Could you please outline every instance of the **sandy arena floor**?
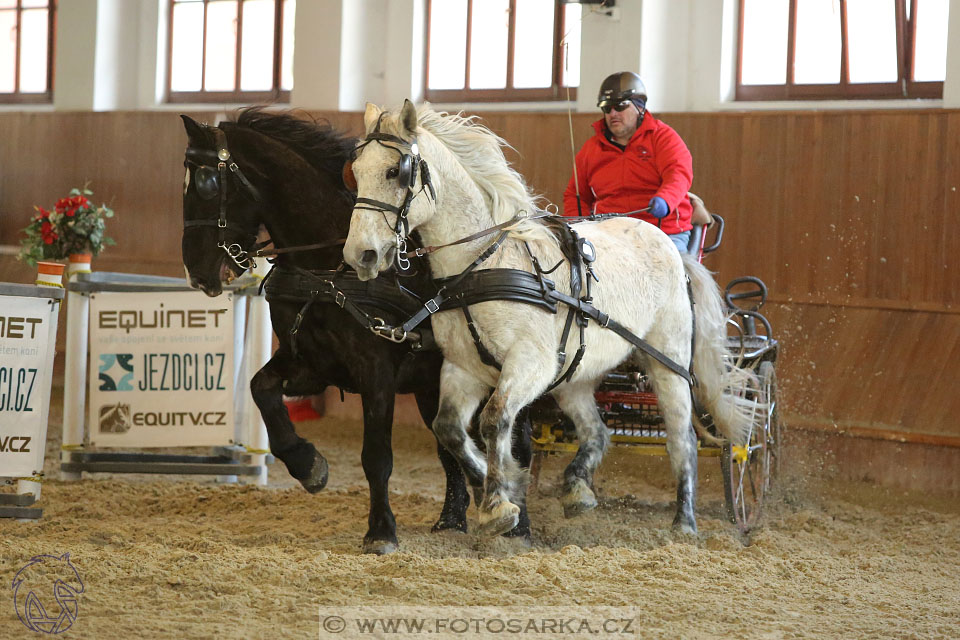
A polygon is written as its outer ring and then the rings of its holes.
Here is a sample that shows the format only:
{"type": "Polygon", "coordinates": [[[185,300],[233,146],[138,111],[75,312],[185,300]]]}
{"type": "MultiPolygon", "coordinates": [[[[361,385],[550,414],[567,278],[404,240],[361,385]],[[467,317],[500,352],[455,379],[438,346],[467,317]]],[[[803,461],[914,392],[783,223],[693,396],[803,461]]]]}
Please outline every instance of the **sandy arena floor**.
{"type": "MultiPolygon", "coordinates": [[[[575,520],[564,520],[552,486],[561,468],[559,458],[547,462],[540,492],[529,499],[534,531],[533,547],[506,540],[484,541],[472,535],[429,533],[441,506],[442,476],[430,433],[421,426],[395,429],[396,464],[391,487],[402,551],[386,558],[359,554],[366,523],[367,490],[359,463],[359,426],[326,419],[299,425],[331,461],[331,480],[326,492],[311,497],[274,464],[270,489],[215,484],[198,479],[106,476],[71,485],[47,480],[43,489],[44,516],[39,523],[0,522],[0,638],[38,637],[19,622],[14,609],[11,578],[33,555],[69,553],[85,584],[76,622],[63,638],[317,638],[320,606],[335,613],[338,606],[366,604],[612,606],[634,608],[636,637],[693,638],[957,638],[960,628],[960,503],[859,485],[814,486],[815,472],[783,483],[764,525],[744,547],[731,526],[721,519],[721,479],[716,459],[701,460],[700,537],[688,538],[670,533],[675,488],[665,459],[610,455],[598,481],[605,500],[600,508],[575,520]]],[[[54,455],[48,455],[48,476],[55,478],[54,455]]],[[[51,454],[60,446],[51,438],[51,454]]]]}

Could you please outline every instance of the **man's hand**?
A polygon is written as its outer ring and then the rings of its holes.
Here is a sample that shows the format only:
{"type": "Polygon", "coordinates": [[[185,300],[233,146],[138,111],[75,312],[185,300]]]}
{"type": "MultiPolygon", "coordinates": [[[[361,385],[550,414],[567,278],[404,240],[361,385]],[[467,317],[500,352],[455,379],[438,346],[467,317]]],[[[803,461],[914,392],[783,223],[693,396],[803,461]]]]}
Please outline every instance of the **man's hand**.
{"type": "Polygon", "coordinates": [[[651,199],[648,204],[649,208],[649,212],[654,218],[661,219],[665,217],[669,214],[669,207],[666,201],[662,198],[657,196],[651,199]]]}

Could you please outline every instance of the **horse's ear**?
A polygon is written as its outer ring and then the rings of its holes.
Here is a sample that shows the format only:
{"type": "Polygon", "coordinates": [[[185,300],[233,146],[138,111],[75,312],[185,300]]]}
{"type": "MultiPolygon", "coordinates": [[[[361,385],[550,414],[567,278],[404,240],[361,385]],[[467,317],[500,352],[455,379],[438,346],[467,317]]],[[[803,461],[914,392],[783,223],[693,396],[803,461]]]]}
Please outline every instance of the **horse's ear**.
{"type": "Polygon", "coordinates": [[[409,99],[406,98],[400,114],[399,122],[401,127],[401,135],[408,137],[412,137],[416,134],[418,122],[416,107],[409,99]]]}
{"type": "Polygon", "coordinates": [[[180,116],[183,121],[188,138],[192,141],[199,142],[206,141],[207,137],[203,130],[203,126],[201,125],[189,116],[181,113],[180,116]]]}
{"type": "Polygon", "coordinates": [[[364,115],[364,124],[366,133],[372,132],[376,125],[382,112],[382,110],[373,103],[367,102],[364,115]]]}

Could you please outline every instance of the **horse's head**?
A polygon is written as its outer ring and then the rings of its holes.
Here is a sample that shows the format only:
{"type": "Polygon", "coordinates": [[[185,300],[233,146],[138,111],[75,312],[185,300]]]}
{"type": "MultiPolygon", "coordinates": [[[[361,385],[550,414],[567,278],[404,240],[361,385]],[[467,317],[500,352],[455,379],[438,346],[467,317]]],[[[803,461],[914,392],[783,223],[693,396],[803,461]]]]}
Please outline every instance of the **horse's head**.
{"type": "Polygon", "coordinates": [[[358,198],[351,219],[349,232],[344,249],[344,260],[356,270],[361,280],[369,280],[391,267],[398,250],[405,251],[408,234],[431,218],[435,211],[435,196],[426,162],[421,156],[417,142],[418,116],[414,106],[408,99],[398,114],[389,114],[368,102],[364,118],[366,138],[358,148],[355,160],[345,171],[345,182],[355,184],[358,198]]]}
{"type": "Polygon", "coordinates": [[[261,190],[253,183],[263,179],[228,147],[227,135],[224,129],[200,124],[187,116],[181,115],[189,139],[185,154],[185,174],[183,186],[183,208],[184,228],[182,242],[182,256],[187,278],[191,286],[200,289],[210,296],[221,294],[223,283],[231,281],[252,266],[247,254],[256,240],[260,222],[261,190]]]}

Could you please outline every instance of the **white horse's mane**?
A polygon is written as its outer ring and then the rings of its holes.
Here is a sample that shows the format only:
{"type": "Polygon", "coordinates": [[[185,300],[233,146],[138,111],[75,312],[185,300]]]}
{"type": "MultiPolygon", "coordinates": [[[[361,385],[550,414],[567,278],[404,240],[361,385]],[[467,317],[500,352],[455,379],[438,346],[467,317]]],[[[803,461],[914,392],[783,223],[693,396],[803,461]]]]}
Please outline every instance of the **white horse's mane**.
{"type": "MultiPolygon", "coordinates": [[[[534,195],[520,174],[511,167],[503,152],[504,148],[514,149],[508,142],[477,121],[477,116],[464,117],[461,113],[453,114],[434,110],[429,103],[423,103],[417,109],[419,127],[430,134],[455,157],[490,203],[491,214],[496,224],[509,221],[516,216],[528,217],[538,212],[537,202],[539,198],[534,195]]],[[[556,241],[552,234],[542,225],[529,220],[522,220],[510,227],[513,238],[556,241]]]]}

